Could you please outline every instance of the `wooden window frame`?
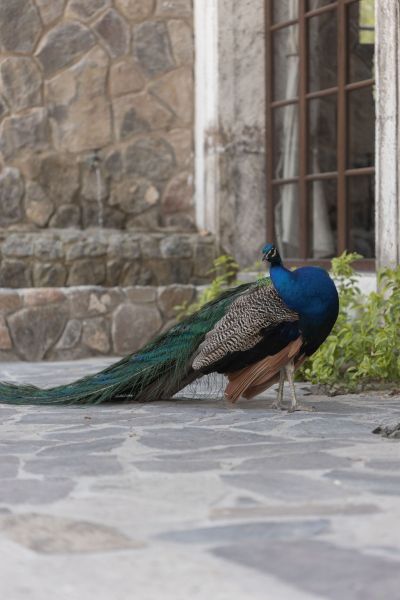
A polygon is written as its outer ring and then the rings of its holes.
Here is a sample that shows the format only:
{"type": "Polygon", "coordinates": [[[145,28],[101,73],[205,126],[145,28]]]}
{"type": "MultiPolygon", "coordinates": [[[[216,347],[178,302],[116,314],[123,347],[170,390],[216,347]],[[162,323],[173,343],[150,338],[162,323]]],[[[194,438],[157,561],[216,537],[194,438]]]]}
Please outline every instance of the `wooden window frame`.
{"type": "MultiPolygon", "coordinates": [[[[348,6],[361,0],[338,0],[316,9],[307,11],[307,0],[298,0],[299,6],[298,18],[277,23],[273,23],[273,5],[277,0],[265,0],[266,28],[266,96],[267,112],[266,116],[267,182],[268,197],[267,202],[267,238],[275,241],[274,189],[278,186],[291,183],[298,183],[299,197],[299,258],[284,261],[293,266],[313,264],[329,268],[332,262],[328,259],[318,260],[309,258],[310,240],[308,188],[309,182],[330,179],[337,180],[337,253],[340,254],[347,249],[348,236],[347,193],[347,181],[352,177],[375,174],[375,166],[347,169],[348,147],[347,125],[348,121],[348,95],[351,91],[374,86],[375,80],[371,79],[347,83],[347,53],[348,39],[347,16],[348,6]],[[337,86],[313,92],[308,92],[308,23],[310,18],[330,12],[335,10],[338,20],[338,61],[337,86]],[[308,117],[308,102],[314,99],[332,95],[337,94],[337,172],[309,173],[308,164],[308,146],[309,142],[308,117]],[[273,133],[273,115],[275,109],[296,104],[299,108],[299,176],[286,179],[274,179],[273,150],[274,146],[273,133]],[[273,32],[292,26],[298,24],[299,32],[299,97],[277,101],[273,101],[274,71],[273,32]]],[[[375,271],[375,259],[364,259],[356,262],[356,267],[361,270],[375,271]]]]}

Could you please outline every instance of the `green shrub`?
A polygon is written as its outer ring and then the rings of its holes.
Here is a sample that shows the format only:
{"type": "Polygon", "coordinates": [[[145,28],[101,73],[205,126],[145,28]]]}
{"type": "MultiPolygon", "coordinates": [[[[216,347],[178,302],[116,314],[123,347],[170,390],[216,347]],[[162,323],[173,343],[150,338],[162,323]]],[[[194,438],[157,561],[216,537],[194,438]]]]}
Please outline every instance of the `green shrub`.
{"type": "Polygon", "coordinates": [[[372,292],[367,296],[362,296],[357,285],[357,278],[351,265],[354,260],[359,259],[359,255],[345,253],[332,261],[332,274],[337,285],[340,299],[340,312],[332,333],[318,351],[313,355],[302,369],[301,374],[307,381],[324,385],[332,391],[358,391],[374,384],[396,383],[400,381],[399,333],[400,329],[400,266],[395,269],[384,268],[378,274],[378,292],[372,292]]]}

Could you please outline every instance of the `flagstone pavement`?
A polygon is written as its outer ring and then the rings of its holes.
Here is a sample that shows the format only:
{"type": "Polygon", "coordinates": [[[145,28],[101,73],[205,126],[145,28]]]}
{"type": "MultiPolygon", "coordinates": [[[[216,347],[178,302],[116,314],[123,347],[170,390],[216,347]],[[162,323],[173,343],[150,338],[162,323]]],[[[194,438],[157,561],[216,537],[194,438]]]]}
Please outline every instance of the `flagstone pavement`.
{"type": "MultiPolygon", "coordinates": [[[[314,406],[316,411],[291,414],[271,409],[274,389],[262,397],[230,407],[224,402],[220,379],[184,391],[175,400],[142,404],[112,404],[82,408],[64,407],[9,407],[0,404],[0,597],[9,600],[310,600],[318,598],[337,600],[371,600],[400,597],[400,440],[371,434],[377,426],[400,423],[400,396],[380,393],[330,398],[310,394],[306,385],[297,386],[302,402],[314,406]]],[[[0,363],[0,379],[54,386],[110,365],[110,358],[64,363],[0,363]]]]}

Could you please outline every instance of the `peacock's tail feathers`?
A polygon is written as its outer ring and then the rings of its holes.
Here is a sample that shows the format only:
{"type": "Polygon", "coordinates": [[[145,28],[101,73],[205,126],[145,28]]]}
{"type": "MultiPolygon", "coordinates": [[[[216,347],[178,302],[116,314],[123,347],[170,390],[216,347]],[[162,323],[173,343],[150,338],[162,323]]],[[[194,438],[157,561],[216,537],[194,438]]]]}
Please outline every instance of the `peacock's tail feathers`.
{"type": "Polygon", "coordinates": [[[244,284],[225,292],[215,300],[202,307],[198,312],[172,327],[166,332],[158,336],[137,353],[129,355],[98,373],[81,379],[69,384],[51,388],[43,389],[30,385],[17,385],[6,383],[0,383],[0,403],[19,405],[29,404],[42,405],[95,404],[112,400],[145,401],[170,397],[202,374],[193,370],[191,365],[195,352],[207,333],[224,315],[232,302],[252,285],[260,285],[260,282],[256,284],[244,284]]]}

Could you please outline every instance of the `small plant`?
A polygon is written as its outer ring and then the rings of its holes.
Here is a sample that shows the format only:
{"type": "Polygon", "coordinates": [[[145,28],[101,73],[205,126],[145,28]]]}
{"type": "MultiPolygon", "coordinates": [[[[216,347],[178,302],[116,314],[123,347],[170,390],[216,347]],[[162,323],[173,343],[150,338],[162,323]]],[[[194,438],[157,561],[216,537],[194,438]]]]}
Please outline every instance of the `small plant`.
{"type": "Polygon", "coordinates": [[[197,300],[192,303],[185,303],[175,307],[177,318],[179,321],[193,314],[206,304],[216,298],[225,290],[229,287],[234,287],[240,283],[236,279],[240,267],[231,255],[221,255],[213,261],[213,268],[208,272],[214,276],[210,284],[204,289],[197,300]]]}
{"type": "Polygon", "coordinates": [[[304,379],[325,386],[332,391],[357,391],[380,384],[398,383],[400,379],[400,362],[399,341],[400,319],[400,266],[395,269],[385,268],[378,273],[378,292],[372,292],[367,296],[362,296],[357,284],[357,278],[351,265],[360,255],[345,253],[332,261],[332,274],[337,284],[340,300],[340,312],[334,328],[331,334],[320,348],[306,363],[299,375],[304,379]]]}

